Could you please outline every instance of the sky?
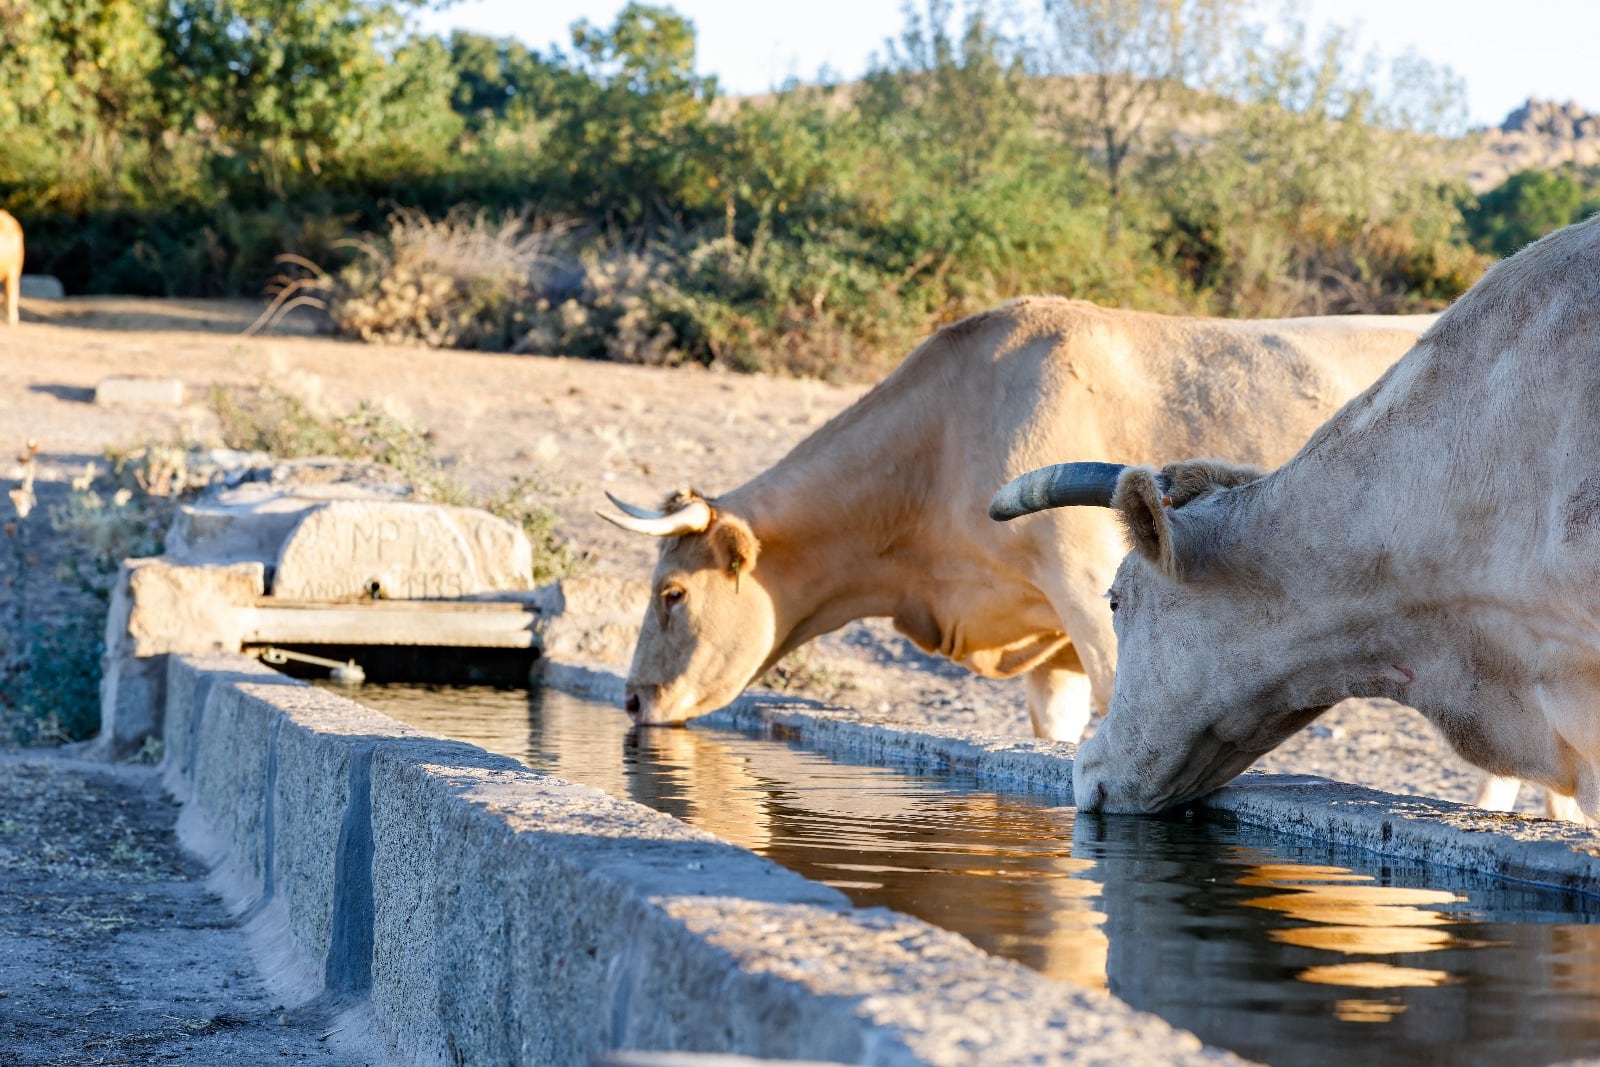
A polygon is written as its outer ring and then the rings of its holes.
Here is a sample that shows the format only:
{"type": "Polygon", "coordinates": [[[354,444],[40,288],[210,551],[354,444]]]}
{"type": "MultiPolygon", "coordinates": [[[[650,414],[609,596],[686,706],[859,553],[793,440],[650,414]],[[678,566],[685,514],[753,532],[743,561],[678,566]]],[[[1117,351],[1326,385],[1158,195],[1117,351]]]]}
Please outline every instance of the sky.
{"type": "MultiPolygon", "coordinates": [[[[1448,66],[1466,81],[1469,123],[1494,126],[1529,96],[1575,102],[1591,111],[1600,111],[1600,0],[1394,0],[1300,0],[1307,23],[1314,30],[1331,22],[1358,30],[1361,46],[1391,57],[1411,48],[1435,64],[1448,66]]],[[[766,91],[793,77],[810,82],[824,67],[842,80],[856,77],[903,25],[902,0],[655,0],[665,2],[695,23],[701,74],[716,74],[724,91],[736,95],[766,91]]],[[[569,25],[581,19],[609,28],[626,0],[461,0],[443,11],[429,11],[420,17],[422,28],[434,33],[460,28],[497,36],[515,36],[536,49],[570,44],[569,25]]]]}

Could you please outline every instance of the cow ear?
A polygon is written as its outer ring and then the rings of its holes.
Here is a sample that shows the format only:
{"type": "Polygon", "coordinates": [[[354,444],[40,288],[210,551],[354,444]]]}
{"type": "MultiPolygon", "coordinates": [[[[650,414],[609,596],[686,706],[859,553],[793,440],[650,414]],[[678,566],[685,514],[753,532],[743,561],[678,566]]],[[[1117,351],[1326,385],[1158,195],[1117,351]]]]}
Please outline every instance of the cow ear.
{"type": "Polygon", "coordinates": [[[737,516],[724,513],[719,513],[707,532],[720,570],[734,578],[736,582],[742,574],[749,572],[755,565],[759,550],[759,541],[745,520],[737,516]]]}
{"type": "Polygon", "coordinates": [[[1217,512],[1193,507],[1194,502],[1218,490],[1229,489],[1252,482],[1262,475],[1258,468],[1210,460],[1195,460],[1166,465],[1159,473],[1147,467],[1131,467],[1123,471],[1111,504],[1121,517],[1134,549],[1172,578],[1181,579],[1195,572],[1206,556],[1217,512]]]}
{"type": "Polygon", "coordinates": [[[1161,471],[1161,476],[1169,487],[1166,495],[1173,507],[1180,508],[1197,498],[1218,489],[1230,488],[1256,481],[1263,473],[1260,468],[1250,465],[1236,464],[1214,459],[1197,459],[1165,465],[1161,471]]]}
{"type": "Polygon", "coordinates": [[[1169,511],[1171,504],[1167,489],[1160,484],[1160,477],[1153,469],[1146,467],[1128,467],[1119,478],[1111,505],[1121,519],[1132,547],[1166,574],[1177,577],[1176,561],[1172,551],[1173,529],[1169,511]]]}

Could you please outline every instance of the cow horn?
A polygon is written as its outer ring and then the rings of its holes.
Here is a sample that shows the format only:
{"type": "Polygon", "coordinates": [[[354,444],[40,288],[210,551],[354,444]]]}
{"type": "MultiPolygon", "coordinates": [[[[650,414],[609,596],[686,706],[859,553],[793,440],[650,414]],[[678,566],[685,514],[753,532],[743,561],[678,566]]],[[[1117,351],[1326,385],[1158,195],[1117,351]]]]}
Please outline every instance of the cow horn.
{"type": "Polygon", "coordinates": [[[989,516],[996,521],[1005,521],[1051,508],[1078,505],[1110,506],[1123,465],[1099,462],[1077,462],[1052,465],[1022,474],[1002,487],[989,504],[989,516]]]}
{"type": "Polygon", "coordinates": [[[634,518],[648,520],[662,518],[666,513],[660,510],[653,510],[630,504],[616,497],[608,491],[603,491],[608,500],[621,511],[634,518]]]}
{"type": "Polygon", "coordinates": [[[658,537],[673,536],[704,531],[710,526],[712,517],[710,506],[703,499],[693,498],[682,507],[668,513],[654,512],[625,503],[606,491],[605,495],[625,515],[617,516],[603,512],[595,512],[601,517],[623,529],[658,537]]]}

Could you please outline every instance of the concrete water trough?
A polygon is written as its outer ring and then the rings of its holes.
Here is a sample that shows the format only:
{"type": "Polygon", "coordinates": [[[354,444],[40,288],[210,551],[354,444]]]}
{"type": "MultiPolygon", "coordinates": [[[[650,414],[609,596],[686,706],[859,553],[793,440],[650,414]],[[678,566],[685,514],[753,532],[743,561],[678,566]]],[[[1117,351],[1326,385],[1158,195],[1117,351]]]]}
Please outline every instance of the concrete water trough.
{"type": "MultiPolygon", "coordinates": [[[[345,1037],[403,1063],[581,1063],[609,1049],[663,1049],[869,1064],[1144,1063],[1238,1062],[1237,1058],[1105,993],[1068,986],[982,952],[962,938],[884,909],[854,909],[841,894],[647,808],[528,769],[472,746],[432,738],[336,694],[288,679],[241,655],[173,656],[168,665],[164,769],[168,786],[183,803],[181,838],[215,867],[217,888],[243,914],[285,997],[295,1002],[324,998],[347,1006],[345,1037]]],[[[1453,866],[1543,885],[1593,892],[1600,869],[1596,836],[1580,827],[1488,813],[1309,779],[1251,775],[1207,802],[1246,821],[1355,845],[1382,856],[1453,866]]],[[[837,752],[965,769],[1010,785],[1060,790],[1070,779],[1070,745],[859,723],[844,710],[800,702],[744,699],[715,718],[837,752]]],[[[607,671],[547,663],[553,684],[602,694],[621,683],[607,671]]]]}
{"type": "MultiPolygon", "coordinates": [[[[160,739],[164,782],[181,804],[180,839],[212,867],[215,887],[238,912],[285,1004],[320,1003],[345,1014],[334,1039],[384,1063],[598,1063],[617,1050],[667,1050],[862,1064],[1237,1063],[1239,1058],[1103,991],[1067,985],[983,952],[962,937],[885,908],[857,908],[842,894],[676,819],[459,742],[445,741],[260,664],[261,648],[297,646],[378,660],[381,649],[428,649],[420,658],[467,660],[512,648],[539,662],[546,684],[615,701],[622,685],[616,673],[583,665],[590,651],[631,631],[639,607],[624,586],[592,579],[532,590],[518,571],[496,574],[471,554],[504,532],[467,536],[448,590],[415,570],[438,557],[383,531],[417,528],[418,513],[386,514],[404,502],[361,502],[303,492],[265,494],[228,514],[190,515],[168,558],[129,562],[109,623],[103,750],[126,753],[160,739]],[[313,539],[335,580],[296,577],[296,530],[313,539]]],[[[1600,837],[1587,829],[1299,778],[1248,775],[1204,802],[1241,822],[1361,850],[1594,896],[1600,883],[1600,837]]],[[[1060,797],[1070,789],[1072,745],[859,722],[853,711],[804,702],[746,698],[706,721],[853,757],[951,769],[1060,797]]],[[[479,517],[432,513],[425,520],[460,531],[479,517]]]]}

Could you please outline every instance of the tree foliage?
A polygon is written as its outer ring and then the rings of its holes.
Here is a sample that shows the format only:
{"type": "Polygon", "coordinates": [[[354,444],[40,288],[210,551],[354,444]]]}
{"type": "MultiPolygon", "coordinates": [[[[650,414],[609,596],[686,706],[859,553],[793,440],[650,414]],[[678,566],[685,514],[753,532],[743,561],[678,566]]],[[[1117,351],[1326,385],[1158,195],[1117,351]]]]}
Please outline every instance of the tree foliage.
{"type": "MultiPolygon", "coordinates": [[[[319,262],[352,330],[369,336],[830,375],[872,376],[932,325],[1024,292],[1056,293],[1146,309],[1250,315],[1435,307],[1469,283],[1484,259],[1464,242],[1460,191],[1443,184],[1426,136],[1450,127],[1460,94],[1447,74],[1407,56],[1386,76],[1341,37],[1321,46],[1250,23],[1241,0],[1035,0],[1032,20],[993,4],[922,0],[858,84],[791,87],[755,100],[731,100],[696,69],[695,26],[668,6],[631,2],[606,26],[580,21],[565,44],[538,51],[516,41],[457,31],[446,40],[417,34],[408,19],[424,0],[0,0],[0,199],[29,229],[30,270],[58,273],[71,290],[193,295],[256,294],[275,277],[279,252],[319,262]],[[1180,117],[1203,110],[1205,122],[1183,134],[1180,117]]],[[[1487,196],[1472,215],[1482,248],[1502,248],[1500,217],[1557,218],[1569,201],[1530,186],[1510,208],[1487,196]]]]}
{"type": "Polygon", "coordinates": [[[1109,236],[1115,240],[1123,217],[1123,173],[1129,157],[1153,120],[1164,119],[1168,126],[1196,100],[1195,92],[1213,89],[1225,73],[1244,8],[1244,0],[1045,0],[1044,10],[1055,36],[1044,56],[1044,70],[1063,76],[1053,116],[1059,128],[1097,158],[1105,174],[1110,201],[1109,236]]]}
{"type": "Polygon", "coordinates": [[[1503,257],[1552,231],[1577,221],[1600,208],[1600,184],[1587,187],[1573,175],[1526,169],[1511,176],[1499,186],[1482,195],[1466,214],[1474,246],[1503,257]]]}

